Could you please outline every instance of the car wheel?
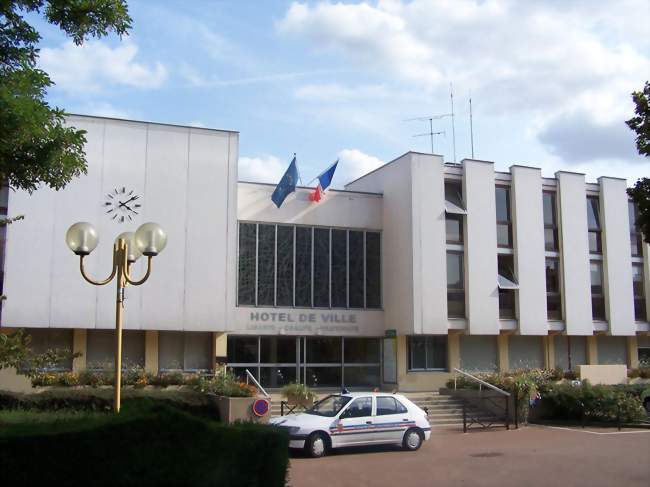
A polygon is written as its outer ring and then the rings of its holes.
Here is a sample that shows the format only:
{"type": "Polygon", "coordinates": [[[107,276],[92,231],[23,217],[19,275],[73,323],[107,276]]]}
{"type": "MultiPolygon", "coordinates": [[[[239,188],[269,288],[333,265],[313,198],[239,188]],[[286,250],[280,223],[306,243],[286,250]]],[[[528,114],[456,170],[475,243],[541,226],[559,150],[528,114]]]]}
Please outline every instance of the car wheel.
{"type": "Polygon", "coordinates": [[[404,449],[410,451],[415,451],[419,449],[424,439],[422,431],[416,428],[412,428],[407,430],[404,436],[402,444],[404,449]]]}
{"type": "Polygon", "coordinates": [[[313,458],[318,458],[324,456],[326,453],[328,444],[326,438],[322,433],[317,432],[310,435],[307,440],[305,445],[306,451],[309,456],[313,458]]]}

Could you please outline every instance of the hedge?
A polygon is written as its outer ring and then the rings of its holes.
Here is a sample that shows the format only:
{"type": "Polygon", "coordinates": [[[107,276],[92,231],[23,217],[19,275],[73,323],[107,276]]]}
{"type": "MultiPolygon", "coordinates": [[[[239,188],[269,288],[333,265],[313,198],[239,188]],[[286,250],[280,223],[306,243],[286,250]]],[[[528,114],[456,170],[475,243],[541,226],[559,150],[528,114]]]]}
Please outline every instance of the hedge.
{"type": "Polygon", "coordinates": [[[0,485],[44,484],[69,485],[165,485],[278,486],[284,485],[288,463],[288,438],[285,433],[269,427],[249,424],[227,426],[183,411],[177,408],[149,398],[125,399],[121,414],[101,413],[82,413],[78,419],[57,420],[57,414],[62,416],[70,413],[25,413],[25,421],[18,423],[7,422],[0,430],[0,449],[3,453],[0,485]],[[41,422],[39,415],[50,416],[51,421],[41,422]]]}

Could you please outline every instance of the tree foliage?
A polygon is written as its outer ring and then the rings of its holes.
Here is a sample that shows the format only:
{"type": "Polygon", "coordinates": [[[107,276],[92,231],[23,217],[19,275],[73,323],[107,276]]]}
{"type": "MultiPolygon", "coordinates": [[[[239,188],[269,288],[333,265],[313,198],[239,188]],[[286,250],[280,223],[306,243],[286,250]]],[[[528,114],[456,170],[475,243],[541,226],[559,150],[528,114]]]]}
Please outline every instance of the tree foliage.
{"type": "MultiPolygon", "coordinates": [[[[639,154],[650,157],[650,82],[646,81],[642,91],[633,92],[631,96],[635,104],[635,116],[625,122],[636,134],[636,146],[639,154]]],[[[628,194],[632,197],[638,208],[638,216],[636,224],[643,235],[646,243],[650,244],[650,178],[646,177],[638,179],[633,188],[628,188],[628,194]]]]}
{"type": "Polygon", "coordinates": [[[30,347],[31,341],[31,337],[25,333],[25,329],[19,329],[14,332],[8,334],[0,333],[0,370],[4,368],[14,368],[25,373],[30,376],[41,370],[54,368],[62,362],[81,355],[79,353],[73,354],[68,350],[62,349],[51,349],[39,354],[35,353],[30,347]]]}
{"type": "Polygon", "coordinates": [[[48,22],[58,27],[79,46],[90,37],[100,38],[112,32],[120,36],[127,34],[132,25],[125,0],[0,0],[0,128],[0,181],[8,181],[12,188],[33,191],[43,184],[57,190],[62,188],[74,178],[86,172],[85,141],[85,131],[66,126],[64,122],[65,111],[57,107],[51,107],[45,100],[46,90],[54,84],[46,72],[36,67],[39,53],[38,44],[41,38],[36,29],[26,20],[25,15],[42,14],[48,22]]]}

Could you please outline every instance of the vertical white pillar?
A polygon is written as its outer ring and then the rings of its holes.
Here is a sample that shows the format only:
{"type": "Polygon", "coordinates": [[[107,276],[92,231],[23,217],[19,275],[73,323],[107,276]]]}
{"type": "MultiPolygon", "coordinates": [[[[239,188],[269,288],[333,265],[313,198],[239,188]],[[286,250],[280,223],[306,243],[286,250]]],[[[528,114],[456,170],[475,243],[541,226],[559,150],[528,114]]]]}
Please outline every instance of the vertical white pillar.
{"type": "Polygon", "coordinates": [[[634,313],[629,220],[626,216],[628,209],[627,185],[625,179],[602,177],[598,180],[600,184],[600,207],[604,263],[604,289],[607,314],[611,335],[635,335],[636,329],[634,313]]]}
{"type": "Polygon", "coordinates": [[[548,331],[546,297],[545,254],[541,169],[520,166],[511,166],[512,180],[512,210],[516,273],[519,285],[518,295],[519,301],[519,331],[521,335],[546,335],[548,331]]]}
{"type": "Polygon", "coordinates": [[[423,154],[411,154],[412,216],[413,248],[413,279],[414,329],[415,333],[447,334],[448,328],[447,310],[446,265],[446,233],[444,195],[444,163],[442,157],[423,154]]]}
{"type": "Polygon", "coordinates": [[[567,335],[593,335],[593,326],[591,304],[591,289],[587,221],[585,180],[583,174],[560,171],[556,173],[558,184],[559,219],[563,282],[562,294],[564,307],[564,315],[567,335]]]}
{"type": "Polygon", "coordinates": [[[463,191],[467,208],[465,250],[465,266],[468,328],[469,334],[498,335],[500,330],[499,313],[499,302],[497,284],[496,206],[495,201],[495,183],[493,163],[466,159],[462,161],[464,170],[463,191]]]}

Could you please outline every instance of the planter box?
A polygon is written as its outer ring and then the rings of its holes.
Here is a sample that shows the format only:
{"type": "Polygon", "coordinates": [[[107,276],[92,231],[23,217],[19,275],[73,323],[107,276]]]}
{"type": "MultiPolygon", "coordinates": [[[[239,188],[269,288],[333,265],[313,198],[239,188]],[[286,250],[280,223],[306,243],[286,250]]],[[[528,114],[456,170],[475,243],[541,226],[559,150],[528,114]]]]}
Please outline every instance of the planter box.
{"type": "Polygon", "coordinates": [[[209,394],[209,396],[218,410],[221,421],[228,424],[238,421],[243,421],[261,423],[268,423],[271,414],[269,407],[269,412],[264,417],[259,417],[253,413],[253,404],[259,398],[253,397],[226,397],[209,394]]]}

